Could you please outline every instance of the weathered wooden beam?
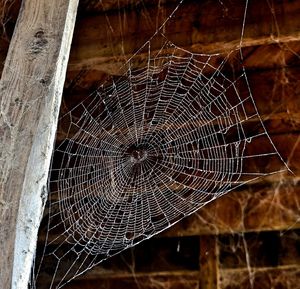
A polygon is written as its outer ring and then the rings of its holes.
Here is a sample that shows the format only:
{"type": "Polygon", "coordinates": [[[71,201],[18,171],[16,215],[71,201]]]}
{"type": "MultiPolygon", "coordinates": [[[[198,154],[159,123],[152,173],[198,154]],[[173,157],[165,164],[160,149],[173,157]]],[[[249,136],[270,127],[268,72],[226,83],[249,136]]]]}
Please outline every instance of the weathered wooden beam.
{"type": "Polygon", "coordinates": [[[0,272],[1,288],[5,289],[14,288],[22,289],[27,288],[37,236],[37,232],[42,214],[47,192],[47,180],[61,98],[77,8],[78,0],[35,0],[33,1],[23,1],[18,20],[6,60],[0,84],[1,105],[0,120],[0,139],[1,145],[0,158],[0,218],[0,272]]]}

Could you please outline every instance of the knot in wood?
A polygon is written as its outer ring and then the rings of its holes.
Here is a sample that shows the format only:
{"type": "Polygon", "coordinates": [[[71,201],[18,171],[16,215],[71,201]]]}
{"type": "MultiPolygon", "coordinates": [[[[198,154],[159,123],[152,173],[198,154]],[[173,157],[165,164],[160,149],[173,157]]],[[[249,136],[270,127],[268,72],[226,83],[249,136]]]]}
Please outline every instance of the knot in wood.
{"type": "Polygon", "coordinates": [[[30,54],[35,55],[39,54],[44,50],[48,43],[47,36],[46,38],[45,34],[43,30],[38,30],[34,35],[33,39],[30,44],[29,51],[30,54]]]}

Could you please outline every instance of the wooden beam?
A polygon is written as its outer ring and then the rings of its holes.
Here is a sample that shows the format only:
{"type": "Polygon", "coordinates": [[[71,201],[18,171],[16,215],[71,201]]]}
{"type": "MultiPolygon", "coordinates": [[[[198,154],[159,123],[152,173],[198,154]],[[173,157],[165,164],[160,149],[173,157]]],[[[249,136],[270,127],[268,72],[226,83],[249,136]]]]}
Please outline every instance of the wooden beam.
{"type": "Polygon", "coordinates": [[[201,236],[200,241],[200,289],[218,289],[219,273],[218,251],[217,236],[211,235],[209,236],[201,236]]]}
{"type": "Polygon", "coordinates": [[[199,272],[195,270],[174,270],[164,271],[159,269],[153,272],[147,271],[140,272],[130,271],[116,271],[112,270],[108,273],[101,265],[95,267],[91,270],[80,276],[75,279],[79,280],[89,280],[87,279],[97,280],[120,279],[134,277],[140,278],[151,277],[180,277],[185,276],[197,280],[198,278],[199,272]]]}
{"type": "Polygon", "coordinates": [[[0,184],[0,279],[3,289],[22,289],[27,288],[37,237],[37,232],[47,196],[47,180],[62,93],[77,8],[78,0],[27,0],[22,3],[18,20],[8,53],[0,84],[1,105],[0,120],[0,165],[1,169],[0,184]]]}

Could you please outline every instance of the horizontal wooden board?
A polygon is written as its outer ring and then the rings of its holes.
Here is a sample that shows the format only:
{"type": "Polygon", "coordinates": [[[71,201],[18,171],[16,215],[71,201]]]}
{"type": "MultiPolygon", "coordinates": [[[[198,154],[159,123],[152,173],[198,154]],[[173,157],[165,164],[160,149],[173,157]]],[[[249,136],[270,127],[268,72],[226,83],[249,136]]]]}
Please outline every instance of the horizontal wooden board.
{"type": "Polygon", "coordinates": [[[160,274],[153,276],[150,274],[144,274],[144,276],[136,276],[133,272],[132,277],[123,278],[119,279],[118,278],[112,279],[100,279],[91,280],[93,279],[83,280],[75,280],[71,283],[64,287],[67,289],[80,289],[84,288],[95,289],[112,289],[119,288],[126,289],[124,288],[133,289],[163,289],[167,288],[174,289],[199,289],[199,281],[198,272],[183,272],[179,274],[160,274]]]}
{"type": "Polygon", "coordinates": [[[242,270],[220,270],[220,280],[218,288],[223,289],[234,289],[238,288],[249,289],[274,288],[299,288],[300,272],[300,268],[298,265],[290,266],[274,268],[267,268],[255,269],[251,268],[242,270]]]}

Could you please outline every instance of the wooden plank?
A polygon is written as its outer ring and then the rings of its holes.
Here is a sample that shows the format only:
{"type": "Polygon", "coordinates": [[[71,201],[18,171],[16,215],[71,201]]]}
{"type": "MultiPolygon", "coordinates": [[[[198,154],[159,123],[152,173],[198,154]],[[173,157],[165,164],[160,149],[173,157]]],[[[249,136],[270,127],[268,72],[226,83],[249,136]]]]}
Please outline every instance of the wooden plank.
{"type": "Polygon", "coordinates": [[[143,272],[137,272],[133,271],[123,272],[113,271],[107,272],[101,268],[96,267],[89,271],[85,274],[77,277],[76,279],[79,280],[96,280],[119,279],[124,279],[132,277],[140,278],[151,277],[179,277],[177,278],[184,276],[197,280],[199,275],[199,272],[195,270],[180,270],[160,271],[158,270],[154,272],[145,271],[143,272]]]}
{"type": "Polygon", "coordinates": [[[47,178],[51,157],[61,97],[75,20],[78,2],[77,0],[56,0],[52,1],[44,0],[23,1],[15,31],[10,47],[0,83],[1,106],[0,123],[0,136],[1,140],[0,163],[1,170],[0,181],[0,278],[3,289],[14,288],[23,289],[27,287],[36,241],[38,228],[47,194],[47,178]]]}
{"type": "Polygon", "coordinates": [[[165,272],[154,274],[150,274],[146,272],[143,274],[137,274],[137,275],[133,272],[128,276],[122,278],[110,276],[113,278],[102,278],[100,274],[94,279],[76,279],[65,286],[64,288],[69,289],[80,289],[84,288],[95,289],[113,289],[117,288],[128,289],[162,289],[166,288],[175,289],[199,289],[198,272],[196,271],[189,272],[165,272]]]}
{"type": "Polygon", "coordinates": [[[218,283],[219,279],[219,266],[218,257],[219,253],[218,250],[217,237],[213,235],[208,236],[201,236],[200,241],[200,289],[219,289],[218,283]]]}
{"type": "Polygon", "coordinates": [[[249,268],[228,270],[228,269],[220,271],[220,289],[228,289],[239,288],[248,289],[271,288],[299,288],[300,272],[300,265],[291,265],[289,266],[280,266],[277,268],[249,268]]]}

